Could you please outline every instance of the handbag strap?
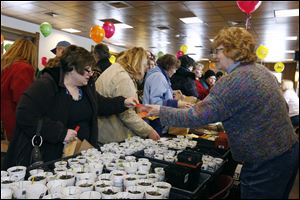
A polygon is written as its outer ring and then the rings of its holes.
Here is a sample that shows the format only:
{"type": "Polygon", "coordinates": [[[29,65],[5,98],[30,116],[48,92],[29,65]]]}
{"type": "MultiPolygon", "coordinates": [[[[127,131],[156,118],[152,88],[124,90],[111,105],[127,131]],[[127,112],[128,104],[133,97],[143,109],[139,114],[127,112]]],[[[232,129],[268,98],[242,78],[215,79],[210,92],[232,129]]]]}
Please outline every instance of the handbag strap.
{"type": "Polygon", "coordinates": [[[40,134],[41,130],[43,121],[44,120],[40,119],[39,118],[38,123],[36,131],[36,134],[33,136],[32,141],[32,145],[35,146],[34,141],[35,137],[39,137],[41,142],[40,143],[38,146],[40,147],[41,146],[43,142],[43,138],[41,136],[41,132],[40,134]]]}

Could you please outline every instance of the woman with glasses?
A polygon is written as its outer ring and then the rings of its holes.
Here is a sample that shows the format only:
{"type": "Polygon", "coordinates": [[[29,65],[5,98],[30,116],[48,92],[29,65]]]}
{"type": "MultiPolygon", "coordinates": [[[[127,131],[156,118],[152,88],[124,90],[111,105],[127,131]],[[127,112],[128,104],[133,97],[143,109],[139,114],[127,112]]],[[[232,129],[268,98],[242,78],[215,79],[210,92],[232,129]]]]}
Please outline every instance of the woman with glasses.
{"type": "Polygon", "coordinates": [[[190,109],[179,109],[161,106],[153,105],[150,115],[159,115],[162,125],[185,127],[200,127],[209,123],[222,122],[228,136],[233,159],[243,163],[240,177],[241,189],[241,199],[288,199],[290,191],[293,185],[299,166],[299,145],[298,138],[294,131],[281,90],[276,78],[268,69],[261,65],[256,64],[255,43],[254,37],[244,28],[236,27],[222,29],[215,38],[212,46],[216,49],[215,56],[217,66],[228,73],[228,74],[217,81],[207,97],[190,109]]]}
{"type": "Polygon", "coordinates": [[[17,123],[12,142],[10,144],[7,155],[7,167],[18,165],[28,166],[30,164],[30,159],[32,147],[31,140],[35,134],[39,118],[43,120],[41,131],[41,136],[43,139],[43,143],[40,148],[44,162],[61,158],[63,153],[64,143],[70,142],[74,137],[78,137],[81,141],[85,139],[96,148],[97,146],[98,129],[97,122],[97,115],[107,116],[113,114],[120,113],[133,106],[138,102],[135,98],[130,98],[126,99],[120,96],[113,98],[107,98],[99,95],[95,90],[95,86],[92,78],[93,72],[91,67],[95,64],[94,58],[88,51],[81,47],[72,45],[66,48],[57,67],[49,68],[45,69],[41,77],[33,83],[29,89],[24,93],[17,108],[17,123]],[[74,129],[79,126],[79,130],[74,129]]]}

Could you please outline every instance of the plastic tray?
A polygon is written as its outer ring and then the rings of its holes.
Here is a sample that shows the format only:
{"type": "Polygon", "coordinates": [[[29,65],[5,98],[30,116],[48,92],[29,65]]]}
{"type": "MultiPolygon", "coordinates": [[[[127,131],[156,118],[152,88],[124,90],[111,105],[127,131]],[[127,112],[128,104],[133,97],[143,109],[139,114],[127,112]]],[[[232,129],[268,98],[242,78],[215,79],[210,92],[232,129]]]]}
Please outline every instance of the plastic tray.
{"type": "MultiPolygon", "coordinates": [[[[171,190],[170,191],[169,199],[194,199],[205,198],[206,196],[206,191],[207,185],[211,183],[211,174],[205,173],[199,171],[199,177],[197,181],[198,182],[191,182],[191,183],[188,188],[190,189],[184,189],[172,186],[171,190]]],[[[170,165],[174,165],[172,164],[164,164],[160,162],[155,162],[157,161],[150,160],[150,161],[152,164],[151,169],[153,169],[156,167],[160,167],[165,168],[170,165]]]]}
{"type": "Polygon", "coordinates": [[[196,188],[191,186],[192,189],[190,190],[186,189],[182,189],[174,187],[171,188],[169,198],[172,199],[197,199],[204,198],[206,197],[206,193],[205,190],[207,186],[208,183],[209,185],[209,181],[211,177],[211,175],[206,173],[202,173],[200,172],[198,183],[193,183],[191,184],[196,185],[196,188]]]}

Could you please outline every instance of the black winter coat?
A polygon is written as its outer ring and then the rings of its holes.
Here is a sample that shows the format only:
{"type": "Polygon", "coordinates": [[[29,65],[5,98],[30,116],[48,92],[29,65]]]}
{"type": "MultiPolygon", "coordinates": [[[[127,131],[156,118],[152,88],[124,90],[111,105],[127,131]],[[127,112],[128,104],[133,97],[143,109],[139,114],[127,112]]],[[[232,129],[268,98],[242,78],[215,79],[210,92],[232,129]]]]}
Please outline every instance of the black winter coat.
{"type": "Polygon", "coordinates": [[[198,95],[195,83],[195,74],[189,71],[188,70],[188,69],[181,67],[176,72],[171,78],[171,86],[173,90],[181,90],[182,94],[186,95],[187,96],[191,96],[198,97],[198,95]]]}
{"type": "MultiPolygon", "coordinates": [[[[7,168],[12,166],[19,165],[27,166],[31,164],[30,159],[32,148],[31,140],[35,133],[38,120],[42,118],[43,122],[41,133],[43,139],[43,143],[40,149],[43,157],[43,161],[45,162],[58,159],[62,157],[64,139],[67,133],[67,125],[69,117],[69,100],[70,96],[66,95],[65,88],[63,84],[63,77],[64,75],[61,68],[48,68],[41,77],[42,78],[36,80],[23,95],[17,107],[16,116],[16,127],[13,139],[9,147],[7,154],[7,168]]],[[[90,81],[88,85],[83,87],[82,88],[88,99],[91,105],[93,114],[92,115],[90,123],[91,130],[90,137],[85,139],[90,142],[93,146],[97,147],[98,130],[97,121],[97,115],[106,116],[119,113],[125,111],[124,102],[125,98],[123,97],[108,98],[101,96],[96,92],[94,82],[90,81]]]]}

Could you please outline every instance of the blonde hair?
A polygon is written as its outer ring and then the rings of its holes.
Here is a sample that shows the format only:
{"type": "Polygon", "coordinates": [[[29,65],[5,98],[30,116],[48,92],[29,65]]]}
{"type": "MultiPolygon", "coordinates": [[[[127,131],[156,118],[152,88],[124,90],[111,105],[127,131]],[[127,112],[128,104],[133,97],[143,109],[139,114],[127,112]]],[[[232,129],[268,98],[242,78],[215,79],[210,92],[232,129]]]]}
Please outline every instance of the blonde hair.
{"type": "Polygon", "coordinates": [[[197,69],[197,68],[201,68],[202,72],[204,68],[204,67],[203,63],[200,61],[198,61],[194,63],[193,67],[193,71],[197,69]]]}
{"type": "Polygon", "coordinates": [[[283,79],[281,85],[283,91],[285,91],[290,89],[294,89],[293,86],[293,81],[285,79],[283,79]]]}
{"type": "Polygon", "coordinates": [[[123,52],[122,53],[118,58],[116,62],[120,64],[136,81],[137,79],[138,81],[139,77],[143,77],[144,73],[145,73],[145,69],[143,65],[143,61],[146,61],[146,65],[147,63],[147,51],[141,47],[136,47],[132,48],[123,52]]]}
{"type": "Polygon", "coordinates": [[[224,46],[224,50],[223,51],[225,56],[235,61],[238,61],[242,63],[254,63],[257,59],[255,52],[255,49],[256,43],[254,38],[246,29],[238,27],[228,27],[230,28],[225,28],[220,31],[214,39],[214,40],[212,45],[215,50],[218,46],[222,45],[224,46]]]}
{"type": "Polygon", "coordinates": [[[26,39],[17,39],[11,46],[6,53],[2,56],[1,61],[1,72],[6,68],[10,66],[16,61],[23,60],[24,60],[30,64],[34,69],[35,71],[37,68],[37,49],[36,47],[30,40],[26,39]]]}

